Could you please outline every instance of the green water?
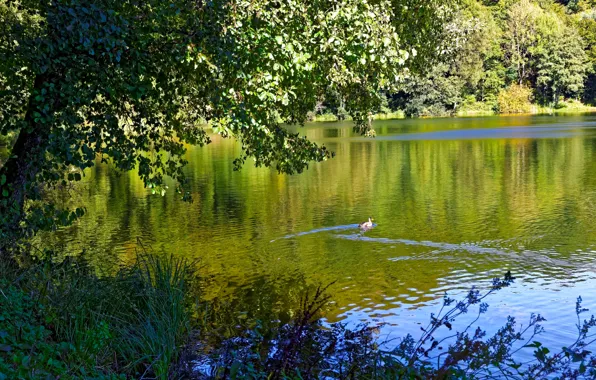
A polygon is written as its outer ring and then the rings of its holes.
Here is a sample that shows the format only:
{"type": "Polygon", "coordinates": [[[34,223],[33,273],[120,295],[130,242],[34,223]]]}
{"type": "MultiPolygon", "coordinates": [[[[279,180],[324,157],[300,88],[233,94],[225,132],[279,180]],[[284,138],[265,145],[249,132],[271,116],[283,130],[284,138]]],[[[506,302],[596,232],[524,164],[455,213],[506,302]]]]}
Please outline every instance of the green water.
{"type": "Polygon", "coordinates": [[[474,284],[485,287],[491,278],[511,269],[517,284],[488,300],[492,307],[482,323],[496,327],[510,314],[526,320],[532,312],[541,312],[548,318],[549,341],[562,344],[571,340],[575,297],[582,294],[585,306],[596,309],[596,276],[596,116],[527,116],[517,117],[382,121],[375,122],[378,138],[368,140],[352,133],[350,123],[323,123],[309,125],[299,131],[337,153],[334,160],[312,165],[306,173],[295,176],[278,175],[275,170],[248,166],[235,173],[232,162],[241,150],[234,141],[216,137],[208,148],[189,147],[187,156],[194,203],[180,202],[172,192],[163,197],[150,195],[134,173],[119,174],[104,164],[89,171],[82,186],[70,194],[74,203],[86,205],[87,214],[76,226],[38,239],[39,244],[59,245],[61,252],[77,253],[84,249],[88,258],[98,267],[132,259],[142,243],[149,250],[197,259],[205,284],[203,294],[206,299],[232,303],[236,309],[253,315],[270,309],[290,314],[303,290],[336,281],[330,289],[334,303],[325,313],[328,321],[386,321],[388,335],[417,330],[439,303],[444,293],[459,294],[474,284]],[[362,234],[355,225],[372,215],[378,226],[362,234]]]}

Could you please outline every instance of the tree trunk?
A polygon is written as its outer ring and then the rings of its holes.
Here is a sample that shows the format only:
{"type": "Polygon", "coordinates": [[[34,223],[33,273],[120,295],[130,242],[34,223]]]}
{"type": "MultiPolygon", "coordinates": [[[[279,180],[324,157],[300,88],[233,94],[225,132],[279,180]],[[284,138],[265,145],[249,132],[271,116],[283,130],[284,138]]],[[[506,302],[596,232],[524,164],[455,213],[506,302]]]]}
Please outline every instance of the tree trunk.
{"type": "MultiPolygon", "coordinates": [[[[48,136],[47,128],[36,120],[33,113],[37,111],[34,100],[41,90],[47,79],[44,75],[38,75],[35,80],[34,87],[29,99],[28,106],[25,116],[26,127],[20,130],[18,137],[5,164],[0,169],[0,224],[1,232],[0,237],[4,238],[11,237],[12,233],[17,232],[24,215],[24,206],[31,184],[40,170],[43,162],[48,136]]],[[[5,245],[5,241],[0,241],[0,253],[5,245]]]]}

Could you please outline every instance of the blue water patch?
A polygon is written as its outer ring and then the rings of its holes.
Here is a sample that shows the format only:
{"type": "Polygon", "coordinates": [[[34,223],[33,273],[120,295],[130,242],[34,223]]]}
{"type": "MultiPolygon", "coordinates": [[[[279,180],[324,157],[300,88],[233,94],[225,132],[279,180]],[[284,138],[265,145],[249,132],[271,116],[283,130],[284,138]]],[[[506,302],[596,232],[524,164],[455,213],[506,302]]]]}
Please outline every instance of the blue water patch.
{"type": "MultiPolygon", "coordinates": [[[[596,127],[596,123],[590,122],[579,125],[574,123],[560,124],[545,126],[519,126],[511,127],[489,128],[462,129],[427,132],[422,132],[388,135],[377,136],[375,140],[397,140],[401,141],[424,140],[454,140],[477,139],[486,139],[529,138],[533,139],[542,138],[567,138],[592,132],[596,127]]],[[[356,138],[364,140],[366,138],[356,138]]]]}

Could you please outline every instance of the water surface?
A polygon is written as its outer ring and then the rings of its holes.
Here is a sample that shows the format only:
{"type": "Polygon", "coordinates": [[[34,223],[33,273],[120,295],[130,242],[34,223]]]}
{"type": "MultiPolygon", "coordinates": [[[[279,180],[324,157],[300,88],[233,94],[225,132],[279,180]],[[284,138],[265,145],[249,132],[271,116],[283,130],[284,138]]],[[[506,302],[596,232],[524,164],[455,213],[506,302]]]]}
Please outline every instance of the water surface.
{"type": "Polygon", "coordinates": [[[510,270],[517,279],[515,286],[489,298],[490,310],[483,325],[497,327],[511,314],[526,321],[531,312],[540,312],[548,318],[546,342],[557,348],[572,341],[575,297],[583,295],[585,306],[596,309],[596,214],[596,116],[540,116],[384,121],[374,122],[378,137],[370,140],[353,134],[350,123],[322,123],[308,125],[300,132],[335,151],[336,159],[312,165],[308,171],[298,176],[279,175],[272,169],[245,167],[236,173],[231,162],[241,153],[237,143],[216,136],[207,148],[189,148],[187,173],[191,181],[194,203],[181,203],[173,192],[163,197],[150,195],[134,173],[119,174],[105,164],[88,171],[85,182],[75,195],[75,201],[87,206],[87,214],[76,226],[42,238],[44,244],[59,244],[62,252],[77,253],[82,250],[99,267],[134,258],[139,240],[153,251],[199,259],[205,281],[204,298],[229,302],[251,314],[270,308],[290,315],[304,289],[332,282],[333,305],[325,312],[328,322],[378,321],[390,324],[382,332],[393,336],[419,331],[418,324],[427,321],[429,313],[436,310],[445,292],[460,294],[472,285],[487,286],[491,278],[510,270]],[[356,224],[373,215],[378,226],[363,234],[356,224]]]}

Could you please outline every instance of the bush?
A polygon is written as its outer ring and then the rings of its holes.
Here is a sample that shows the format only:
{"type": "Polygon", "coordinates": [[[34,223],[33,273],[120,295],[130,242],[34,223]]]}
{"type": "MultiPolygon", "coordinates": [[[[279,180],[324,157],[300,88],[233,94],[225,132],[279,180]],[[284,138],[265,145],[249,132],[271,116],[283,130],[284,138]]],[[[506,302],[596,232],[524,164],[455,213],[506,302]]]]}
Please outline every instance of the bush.
{"type": "Polygon", "coordinates": [[[14,142],[16,139],[16,135],[14,132],[10,132],[6,135],[0,134],[0,147],[5,146],[11,146],[14,142]]]}
{"type": "Polygon", "coordinates": [[[584,104],[580,101],[575,99],[569,99],[565,100],[561,100],[556,106],[557,111],[568,112],[583,112],[581,111],[588,112],[593,111],[594,108],[584,104]]]}
{"type": "Polygon", "coordinates": [[[457,116],[472,116],[493,115],[496,107],[496,103],[495,99],[491,99],[488,97],[483,101],[477,101],[475,96],[471,95],[466,97],[459,108],[457,112],[457,116]]]}
{"type": "Polygon", "coordinates": [[[552,352],[534,339],[544,331],[540,324],[545,319],[538,315],[531,315],[527,325],[517,325],[515,320],[509,316],[506,324],[492,336],[472,325],[489,309],[484,300],[491,294],[512,283],[513,279],[508,273],[503,279],[495,279],[489,289],[483,293],[474,288],[460,302],[445,296],[443,306],[438,314],[432,314],[429,323],[422,328],[422,336],[416,340],[411,334],[401,339],[394,349],[387,348],[391,342],[379,342],[376,337],[379,326],[363,325],[353,331],[340,324],[324,327],[319,318],[319,312],[329,300],[320,288],[311,298],[304,298],[299,311],[289,323],[274,321],[257,321],[256,327],[243,328],[237,336],[216,341],[197,361],[202,369],[187,375],[193,378],[314,379],[477,379],[496,378],[541,379],[556,376],[569,379],[596,377],[596,358],[586,348],[595,341],[591,331],[596,325],[594,317],[581,322],[580,315],[585,312],[579,298],[576,306],[578,334],[576,341],[557,352],[552,352]],[[460,331],[454,331],[457,317],[469,312],[476,312],[476,320],[460,331]],[[521,346],[534,350],[534,361],[521,363],[514,356],[521,346]],[[440,329],[449,331],[445,339],[436,338],[440,329]]]}
{"type": "Polygon", "coordinates": [[[380,342],[376,336],[381,326],[362,325],[352,330],[341,324],[324,325],[320,316],[330,299],[320,287],[311,297],[305,296],[290,320],[276,316],[269,318],[274,301],[268,293],[266,307],[255,321],[245,316],[236,318],[238,305],[221,308],[213,301],[196,310],[188,295],[196,294],[188,281],[192,272],[188,264],[181,260],[143,256],[131,267],[121,269],[115,276],[103,278],[96,277],[84,262],[70,258],[59,264],[46,260],[24,271],[0,262],[0,379],[77,378],[100,379],[155,378],[350,379],[464,379],[497,378],[540,379],[556,376],[571,379],[596,377],[596,357],[588,349],[596,340],[592,331],[596,324],[595,317],[582,321],[581,316],[585,311],[579,297],[576,306],[578,335],[576,340],[559,351],[552,351],[534,339],[543,332],[541,315],[531,315],[528,325],[518,325],[512,317],[493,337],[473,325],[488,309],[485,298],[514,281],[509,273],[502,279],[496,279],[484,293],[473,287],[464,299],[457,301],[446,296],[439,314],[433,314],[417,340],[409,334],[398,342],[380,342]],[[476,312],[476,320],[456,333],[455,323],[460,315],[476,312]],[[521,346],[534,350],[534,361],[522,363],[514,358],[521,346]],[[438,330],[449,330],[447,338],[437,339],[438,330]],[[192,336],[194,340],[182,353],[180,347],[192,336]],[[192,332],[191,315],[194,319],[197,328],[192,332]]]}
{"type": "Polygon", "coordinates": [[[144,255],[131,267],[123,268],[114,277],[98,278],[85,263],[68,259],[58,265],[47,259],[26,270],[2,270],[4,279],[0,284],[4,297],[0,296],[0,378],[44,378],[49,377],[72,378],[123,378],[145,376],[166,379],[190,330],[191,305],[188,298],[190,266],[183,261],[170,258],[165,259],[144,255]]]}
{"type": "Polygon", "coordinates": [[[19,288],[9,284],[3,279],[0,283],[3,295],[0,300],[0,379],[27,379],[57,377],[79,377],[118,378],[118,376],[100,374],[94,367],[85,365],[86,357],[99,354],[98,349],[105,344],[110,337],[110,333],[106,324],[102,324],[86,332],[88,339],[89,346],[84,348],[69,342],[54,339],[55,335],[51,328],[51,320],[45,317],[46,307],[37,303],[32,297],[19,288]]]}
{"type": "Polygon", "coordinates": [[[532,95],[531,89],[522,85],[515,84],[505,89],[500,91],[497,101],[500,114],[501,113],[507,114],[520,113],[529,113],[532,109],[531,99],[532,95]]]}

